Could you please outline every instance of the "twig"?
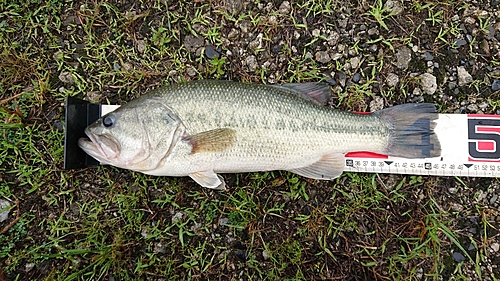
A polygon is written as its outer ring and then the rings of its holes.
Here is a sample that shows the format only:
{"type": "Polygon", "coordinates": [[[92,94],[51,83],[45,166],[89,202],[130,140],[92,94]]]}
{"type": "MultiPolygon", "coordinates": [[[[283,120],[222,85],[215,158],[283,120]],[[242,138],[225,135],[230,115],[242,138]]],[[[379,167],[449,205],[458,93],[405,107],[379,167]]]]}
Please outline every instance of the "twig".
{"type": "Polygon", "coordinates": [[[17,209],[17,211],[16,218],[2,229],[0,230],[0,234],[4,234],[5,233],[20,220],[21,216],[20,207],[20,203],[19,199],[16,198],[15,202],[17,209]]]}

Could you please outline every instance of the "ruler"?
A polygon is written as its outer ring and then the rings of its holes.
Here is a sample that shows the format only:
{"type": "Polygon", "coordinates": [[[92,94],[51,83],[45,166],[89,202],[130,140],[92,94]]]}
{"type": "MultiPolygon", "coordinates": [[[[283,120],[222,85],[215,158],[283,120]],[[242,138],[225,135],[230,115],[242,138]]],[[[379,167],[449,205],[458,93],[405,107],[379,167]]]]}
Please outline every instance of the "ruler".
{"type": "MultiPolygon", "coordinates": [[[[439,114],[435,131],[441,143],[442,152],[440,157],[420,159],[409,159],[365,152],[352,152],[346,154],[344,171],[355,172],[404,174],[421,175],[452,176],[487,177],[495,177],[500,176],[500,148],[496,149],[500,143],[500,115],[468,114],[439,114]]],[[[115,105],[101,105],[101,116],[120,107],[115,105]]]]}
{"type": "Polygon", "coordinates": [[[440,157],[420,159],[408,159],[370,153],[356,152],[346,154],[345,171],[356,172],[426,175],[447,176],[490,177],[500,176],[500,150],[497,150],[497,146],[500,142],[500,115],[466,114],[439,114],[435,131],[441,143],[442,152],[440,157]]]}

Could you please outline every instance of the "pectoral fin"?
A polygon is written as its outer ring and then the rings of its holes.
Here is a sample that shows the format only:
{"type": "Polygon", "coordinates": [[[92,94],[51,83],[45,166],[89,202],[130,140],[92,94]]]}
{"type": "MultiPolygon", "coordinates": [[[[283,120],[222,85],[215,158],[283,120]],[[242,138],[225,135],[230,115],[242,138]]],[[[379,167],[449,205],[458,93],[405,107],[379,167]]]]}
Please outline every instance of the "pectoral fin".
{"type": "Polygon", "coordinates": [[[224,190],[226,189],[226,185],[222,177],[216,174],[215,172],[211,171],[199,171],[201,172],[197,172],[189,174],[190,177],[196,182],[202,186],[205,187],[218,190],[224,190]]]}
{"type": "Polygon", "coordinates": [[[309,178],[321,180],[330,180],[339,177],[343,173],[344,167],[344,161],[345,159],[344,154],[338,153],[334,153],[332,154],[328,154],[324,156],[318,161],[308,166],[303,167],[289,170],[291,172],[309,178]]]}
{"type": "Polygon", "coordinates": [[[206,152],[211,152],[222,151],[234,145],[236,137],[236,131],[232,129],[224,128],[220,129],[216,129],[185,137],[184,140],[190,143],[192,147],[191,153],[206,152]]]}

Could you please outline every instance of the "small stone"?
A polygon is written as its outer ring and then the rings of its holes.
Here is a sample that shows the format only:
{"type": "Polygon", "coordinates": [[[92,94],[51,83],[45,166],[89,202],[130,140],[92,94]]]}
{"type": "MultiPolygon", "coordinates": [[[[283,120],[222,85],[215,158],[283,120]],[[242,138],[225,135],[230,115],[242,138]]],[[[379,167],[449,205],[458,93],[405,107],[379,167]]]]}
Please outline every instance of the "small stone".
{"type": "Polygon", "coordinates": [[[487,197],[488,193],[483,191],[484,190],[479,190],[477,197],[477,202],[481,202],[482,201],[487,197]]]}
{"type": "Polygon", "coordinates": [[[463,39],[459,39],[455,41],[455,45],[458,47],[459,47],[463,46],[467,44],[467,41],[463,39]]]}
{"type": "Polygon", "coordinates": [[[425,60],[430,61],[432,61],[434,58],[430,52],[424,52],[424,54],[425,60]]]}
{"type": "Polygon", "coordinates": [[[183,43],[186,48],[187,51],[191,53],[195,53],[198,49],[204,45],[204,38],[200,37],[195,37],[192,35],[187,35],[184,39],[183,43]]]}
{"type": "Polygon", "coordinates": [[[403,6],[401,2],[400,1],[392,0],[387,0],[384,5],[384,8],[387,9],[387,12],[392,14],[394,15],[398,15],[402,13],[403,11],[403,6]]]}
{"type": "Polygon", "coordinates": [[[166,253],[166,247],[160,242],[159,242],[154,245],[154,249],[153,251],[158,254],[158,253],[162,254],[166,253]]]}
{"type": "Polygon", "coordinates": [[[283,15],[287,15],[289,14],[291,10],[291,6],[289,1],[283,1],[279,7],[278,9],[278,13],[283,15]]]}
{"type": "Polygon", "coordinates": [[[117,71],[121,70],[121,66],[118,62],[114,62],[113,65],[113,70],[117,71]]]}
{"type": "Polygon", "coordinates": [[[461,205],[457,203],[453,203],[451,207],[451,210],[457,212],[459,212],[463,211],[464,207],[461,205]]]}
{"type": "Polygon", "coordinates": [[[58,77],[61,82],[69,84],[74,84],[74,79],[71,73],[67,71],[62,71],[59,75],[58,77]]]}
{"type": "Polygon", "coordinates": [[[457,84],[456,83],[452,81],[453,82],[450,82],[448,83],[448,87],[450,90],[454,90],[452,89],[456,88],[457,84]]]}
{"type": "Polygon", "coordinates": [[[359,66],[360,61],[359,57],[353,57],[353,59],[352,57],[350,61],[351,65],[352,70],[353,69],[357,69],[359,66]]]}
{"type": "Polygon", "coordinates": [[[339,19],[338,22],[340,28],[345,29],[347,27],[347,23],[348,23],[347,19],[339,19]]]}
{"type": "Polygon", "coordinates": [[[492,83],[491,87],[493,91],[497,91],[500,90],[500,80],[498,79],[494,79],[492,83]]]}
{"type": "Polygon", "coordinates": [[[434,94],[436,92],[437,88],[437,84],[436,77],[433,75],[429,73],[425,73],[421,75],[420,76],[420,83],[424,92],[430,95],[434,94]]]}
{"type": "Polygon", "coordinates": [[[0,222],[2,222],[8,219],[8,216],[10,212],[10,208],[11,204],[10,202],[6,200],[0,199],[0,222]]]}
{"type": "Polygon", "coordinates": [[[379,32],[378,28],[374,27],[375,28],[370,28],[368,31],[368,35],[371,36],[378,35],[379,33],[379,32]]]}
{"type": "Polygon", "coordinates": [[[477,229],[473,227],[469,229],[468,232],[472,234],[476,234],[477,233],[477,229]]]}
{"type": "Polygon", "coordinates": [[[345,87],[346,83],[346,79],[347,77],[345,73],[343,72],[339,72],[337,75],[339,83],[342,87],[345,87]]]}
{"type": "Polygon", "coordinates": [[[227,11],[228,12],[233,15],[238,14],[243,8],[243,1],[241,0],[226,0],[225,3],[225,7],[227,11]]]}
{"type": "Polygon", "coordinates": [[[387,75],[386,82],[389,87],[393,87],[397,85],[399,81],[399,76],[394,73],[390,73],[387,75]]]}
{"type": "Polygon", "coordinates": [[[183,217],[184,216],[182,212],[179,212],[175,213],[171,220],[172,220],[173,225],[174,224],[181,221],[183,217]]]}
{"type": "Polygon", "coordinates": [[[477,105],[478,104],[471,104],[467,106],[467,110],[470,112],[473,112],[474,113],[478,111],[479,109],[477,105]]]}
{"type": "Polygon", "coordinates": [[[461,86],[467,85],[468,84],[472,82],[473,80],[472,76],[468,73],[464,66],[460,66],[458,67],[457,67],[458,85],[461,86]]]}
{"type": "Polygon", "coordinates": [[[358,83],[359,82],[361,78],[361,74],[358,72],[354,74],[352,78],[352,80],[354,83],[358,83]]]}
{"type": "Polygon", "coordinates": [[[383,109],[384,104],[384,100],[383,98],[379,96],[375,96],[373,100],[369,103],[370,112],[374,112],[383,109]]]}
{"type": "Polygon", "coordinates": [[[463,254],[462,254],[459,252],[454,252],[453,255],[454,261],[457,262],[462,262],[466,260],[466,259],[463,254]]]}
{"type": "Polygon", "coordinates": [[[238,29],[234,28],[232,28],[229,33],[227,38],[231,40],[234,40],[238,39],[240,32],[238,29]]]}
{"type": "Polygon", "coordinates": [[[331,61],[331,58],[327,51],[319,51],[317,53],[316,51],[315,57],[316,61],[320,62],[321,63],[327,63],[331,61]]]}
{"type": "Polygon", "coordinates": [[[340,53],[334,53],[331,57],[331,59],[335,61],[341,58],[342,56],[342,54],[340,53]]]}
{"type": "Polygon", "coordinates": [[[255,39],[256,40],[251,41],[248,45],[249,48],[254,51],[261,49],[262,49],[263,45],[262,43],[263,39],[263,34],[261,33],[259,33],[255,39]]]}
{"type": "Polygon", "coordinates": [[[146,49],[146,41],[144,40],[137,40],[136,45],[137,51],[140,53],[144,53],[146,49]]]}
{"type": "Polygon", "coordinates": [[[35,264],[33,263],[26,263],[25,267],[25,271],[28,272],[29,272],[34,268],[35,264]]]}
{"type": "Polygon", "coordinates": [[[212,59],[214,57],[220,58],[220,53],[216,50],[210,45],[207,45],[205,49],[205,54],[207,58],[212,59]]]}
{"type": "Polygon", "coordinates": [[[253,72],[257,70],[258,66],[256,57],[253,55],[249,55],[245,60],[246,63],[249,70],[249,71],[253,72]]]}
{"type": "Polygon", "coordinates": [[[187,69],[187,74],[191,77],[197,76],[196,75],[196,71],[192,66],[188,66],[187,69]]]}
{"type": "Polygon", "coordinates": [[[396,64],[397,67],[404,70],[408,68],[408,65],[411,59],[411,51],[408,47],[404,46],[405,47],[400,48],[396,54],[397,61],[396,64]]]}
{"type": "Polygon", "coordinates": [[[492,204],[493,204],[497,201],[498,197],[496,194],[492,196],[489,201],[491,205],[492,204]]]}
{"type": "Polygon", "coordinates": [[[500,244],[495,242],[491,244],[490,247],[492,251],[493,252],[495,253],[499,251],[500,249],[500,244]]]}
{"type": "Polygon", "coordinates": [[[312,36],[315,37],[316,37],[320,36],[320,30],[318,29],[314,29],[312,32],[312,36]]]}
{"type": "Polygon", "coordinates": [[[222,218],[219,220],[219,224],[223,226],[227,225],[228,223],[228,218],[222,218]]]}
{"type": "Polygon", "coordinates": [[[449,193],[452,194],[456,194],[458,190],[456,189],[458,188],[454,188],[452,187],[448,189],[449,193]]]}
{"type": "Polygon", "coordinates": [[[270,257],[269,253],[265,250],[263,251],[262,252],[262,256],[264,260],[268,260],[270,257]]]}

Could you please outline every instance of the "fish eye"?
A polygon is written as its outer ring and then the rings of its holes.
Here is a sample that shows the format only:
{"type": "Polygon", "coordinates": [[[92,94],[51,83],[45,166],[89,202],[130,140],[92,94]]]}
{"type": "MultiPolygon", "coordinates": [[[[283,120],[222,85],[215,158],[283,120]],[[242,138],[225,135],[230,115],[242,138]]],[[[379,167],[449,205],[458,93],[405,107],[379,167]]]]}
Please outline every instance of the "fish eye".
{"type": "Polygon", "coordinates": [[[110,116],[106,116],[102,121],[103,125],[106,127],[112,127],[115,123],[115,117],[111,115],[110,116]]]}

